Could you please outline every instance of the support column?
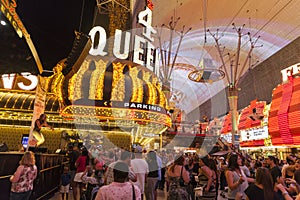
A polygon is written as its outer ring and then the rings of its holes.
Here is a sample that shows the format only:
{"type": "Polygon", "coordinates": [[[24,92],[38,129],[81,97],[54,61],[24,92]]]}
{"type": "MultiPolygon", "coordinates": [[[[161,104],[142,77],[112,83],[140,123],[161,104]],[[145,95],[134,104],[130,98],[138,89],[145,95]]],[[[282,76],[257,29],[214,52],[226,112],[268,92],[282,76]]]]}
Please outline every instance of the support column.
{"type": "Polygon", "coordinates": [[[160,149],[162,149],[163,145],[162,147],[163,143],[162,132],[160,135],[160,149]]]}
{"type": "Polygon", "coordinates": [[[229,91],[228,96],[229,105],[231,116],[231,128],[232,140],[232,144],[233,146],[237,145],[239,141],[236,141],[234,136],[238,134],[237,119],[237,107],[238,93],[238,89],[234,87],[229,87],[229,91]]]}

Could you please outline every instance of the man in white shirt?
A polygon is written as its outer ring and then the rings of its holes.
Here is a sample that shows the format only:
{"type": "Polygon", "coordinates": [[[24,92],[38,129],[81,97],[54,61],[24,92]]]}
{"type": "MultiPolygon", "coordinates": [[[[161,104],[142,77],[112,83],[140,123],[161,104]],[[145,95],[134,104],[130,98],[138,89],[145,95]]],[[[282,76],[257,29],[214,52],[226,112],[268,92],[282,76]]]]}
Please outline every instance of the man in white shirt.
{"type": "Polygon", "coordinates": [[[141,199],[143,199],[144,192],[145,182],[147,175],[149,172],[148,164],[147,163],[142,157],[142,151],[143,151],[141,146],[137,146],[135,149],[135,157],[132,161],[131,159],[131,166],[133,170],[137,177],[137,181],[133,184],[136,185],[140,188],[141,194],[141,199]]]}

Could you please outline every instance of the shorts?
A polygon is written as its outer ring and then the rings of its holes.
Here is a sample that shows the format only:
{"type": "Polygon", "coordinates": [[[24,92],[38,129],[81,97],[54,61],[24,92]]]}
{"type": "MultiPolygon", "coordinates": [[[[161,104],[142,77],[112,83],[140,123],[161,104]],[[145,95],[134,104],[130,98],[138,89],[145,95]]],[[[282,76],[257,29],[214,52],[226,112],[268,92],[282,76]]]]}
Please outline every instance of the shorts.
{"type": "Polygon", "coordinates": [[[76,173],[74,178],[74,182],[83,182],[82,177],[84,172],[79,172],[77,173],[76,173]]]}
{"type": "Polygon", "coordinates": [[[69,184],[65,186],[61,185],[60,192],[63,193],[69,193],[69,190],[70,184],[69,184]]]}

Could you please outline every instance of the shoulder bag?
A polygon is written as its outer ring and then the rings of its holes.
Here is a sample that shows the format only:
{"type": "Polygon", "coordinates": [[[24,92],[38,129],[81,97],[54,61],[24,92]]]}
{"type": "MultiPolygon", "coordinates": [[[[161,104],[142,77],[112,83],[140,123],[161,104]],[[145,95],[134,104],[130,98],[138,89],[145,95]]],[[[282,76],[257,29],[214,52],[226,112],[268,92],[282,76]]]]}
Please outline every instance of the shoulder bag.
{"type": "Polygon", "coordinates": [[[133,183],[132,185],[132,194],[133,198],[131,199],[136,200],[135,191],[133,183]]]}
{"type": "Polygon", "coordinates": [[[181,172],[179,180],[179,184],[181,187],[185,186],[185,185],[182,175],[183,167],[182,165],[181,172]]]}

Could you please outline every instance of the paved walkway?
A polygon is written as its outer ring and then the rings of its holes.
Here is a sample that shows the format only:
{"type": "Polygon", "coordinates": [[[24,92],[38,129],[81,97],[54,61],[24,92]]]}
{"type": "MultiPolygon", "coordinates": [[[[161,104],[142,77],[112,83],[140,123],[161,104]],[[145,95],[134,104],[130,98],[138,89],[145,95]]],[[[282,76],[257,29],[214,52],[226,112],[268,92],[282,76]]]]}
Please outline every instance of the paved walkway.
{"type": "MultiPolygon", "coordinates": [[[[157,190],[158,197],[157,200],[166,200],[167,198],[167,193],[164,189],[164,191],[160,190],[157,190]]],[[[62,200],[61,195],[58,191],[52,198],[49,199],[51,200],[62,200]]],[[[73,200],[73,197],[72,192],[71,190],[69,194],[69,199],[67,200],[73,200]]],[[[226,198],[224,198],[219,195],[218,198],[218,200],[226,200],[226,198]]],[[[220,191],[219,194],[221,193],[220,191]]]]}

